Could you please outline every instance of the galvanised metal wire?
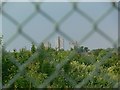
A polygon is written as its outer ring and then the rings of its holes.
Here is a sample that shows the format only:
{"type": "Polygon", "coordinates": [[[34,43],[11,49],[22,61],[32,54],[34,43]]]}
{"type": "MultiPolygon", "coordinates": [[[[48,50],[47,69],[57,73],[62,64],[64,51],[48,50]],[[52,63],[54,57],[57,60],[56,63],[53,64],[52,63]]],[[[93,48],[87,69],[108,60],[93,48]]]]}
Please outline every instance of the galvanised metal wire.
{"type": "MultiPolygon", "coordinates": [[[[114,47],[116,48],[117,47],[116,43],[119,41],[114,42],[114,40],[102,31],[98,26],[105,18],[115,10],[119,11],[120,10],[116,3],[115,2],[111,2],[111,7],[96,20],[92,20],[94,19],[89,15],[79,8],[78,7],[77,2],[71,2],[72,8],[69,12],[62,17],[59,21],[55,21],[55,19],[53,18],[48,14],[41,9],[40,5],[44,3],[45,2],[27,2],[32,4],[36,10],[31,14],[21,23],[20,23],[13,17],[6,13],[7,12],[3,9],[1,9],[2,15],[3,16],[7,19],[13,24],[17,27],[17,31],[8,41],[4,43],[4,47],[6,48],[7,47],[20,35],[29,41],[34,43],[37,44],[31,37],[23,32],[23,28],[38,14],[42,15],[45,18],[54,25],[54,29],[52,33],[48,36],[45,38],[44,38],[43,42],[48,40],[50,38],[57,33],[61,35],[66,39],[69,41],[73,41],[73,39],[63,32],[62,31],[60,28],[63,23],[63,22],[67,21],[74,12],[78,13],[80,15],[90,23],[92,23],[92,30],[79,41],[80,42],[79,46],[80,45],[84,42],[87,41],[88,38],[93,35],[93,33],[97,32],[100,35],[105,39],[110,42],[113,46],[114,47]]],[[[98,62],[94,63],[95,68],[87,77],[82,80],[82,82],[78,83],[63,71],[61,70],[63,66],[67,64],[72,58],[74,58],[76,51],[74,51],[70,53],[69,56],[68,56],[58,64],[57,63],[56,68],[54,72],[46,79],[44,81],[41,85],[37,85],[37,88],[44,88],[52,81],[61,74],[64,78],[74,86],[76,87],[74,88],[80,88],[84,85],[88,83],[88,81],[93,79],[93,76],[98,74],[98,72],[97,72],[99,68],[112,54],[113,53],[109,52],[101,58],[100,62],[98,62]]],[[[24,73],[25,75],[25,69],[28,65],[29,64],[38,56],[38,52],[40,51],[38,51],[34,53],[27,61],[22,64],[19,63],[14,57],[10,57],[10,61],[14,64],[19,68],[19,72],[6,84],[2,86],[1,84],[1,88],[8,88],[24,73]]],[[[114,88],[118,86],[119,82],[115,82],[114,88]]],[[[32,83],[33,84],[36,82],[30,78],[28,78],[32,83]]],[[[7,2],[3,2],[1,8],[5,6],[7,2]]],[[[104,78],[106,74],[103,74],[103,76],[104,78]]],[[[111,80],[109,79],[109,81],[113,81],[111,80]]]]}

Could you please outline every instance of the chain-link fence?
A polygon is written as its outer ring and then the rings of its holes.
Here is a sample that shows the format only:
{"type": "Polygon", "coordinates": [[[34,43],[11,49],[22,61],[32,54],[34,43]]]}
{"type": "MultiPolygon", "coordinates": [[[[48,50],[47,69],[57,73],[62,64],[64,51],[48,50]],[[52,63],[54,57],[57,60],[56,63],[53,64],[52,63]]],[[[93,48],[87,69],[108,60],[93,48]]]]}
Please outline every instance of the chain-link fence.
{"type": "MultiPolygon", "coordinates": [[[[46,2],[36,2],[38,3],[32,2],[26,2],[32,4],[33,8],[35,8],[35,11],[28,16],[22,23],[20,23],[13,17],[8,14],[7,13],[4,9],[4,7],[8,4],[6,3],[11,3],[9,2],[4,2],[3,1],[1,9],[2,7],[1,13],[4,17],[17,27],[17,31],[12,37],[8,39],[8,41],[4,43],[4,48],[9,47],[10,44],[17,38],[18,38],[18,35],[22,35],[22,37],[35,44],[37,44],[36,43],[33,38],[28,35],[25,32],[24,34],[23,28],[38,14],[42,15],[42,16],[48,20],[48,22],[52,23],[54,28],[53,32],[43,40],[43,42],[47,41],[50,38],[55,34],[57,33],[59,34],[69,41],[73,41],[73,39],[63,32],[60,27],[61,27],[62,24],[70,18],[71,18],[72,14],[75,12],[82,16],[82,18],[86,19],[89,22],[87,23],[92,23],[92,30],[80,40],[80,42],[79,46],[89,38],[95,32],[96,32],[100,35],[106,40],[112,44],[112,45],[116,50],[117,53],[117,46],[118,40],[115,41],[101,30],[101,28],[97,26],[102,22],[104,22],[104,19],[108,17],[112,12],[117,11],[119,12],[118,3],[110,2],[109,2],[111,6],[110,7],[110,8],[105,11],[97,20],[95,20],[89,15],[80,8],[78,6],[78,2],[70,2],[72,7],[70,11],[62,17],[59,21],[55,21],[55,19],[51,17],[51,16],[41,9],[41,5],[45,3],[46,2]]],[[[39,52],[41,52],[41,48],[38,48],[36,52],[31,55],[25,62],[21,64],[18,60],[10,55],[8,55],[9,61],[16,66],[17,66],[17,70],[10,80],[5,83],[4,83],[0,86],[4,88],[8,88],[10,87],[17,81],[19,82],[21,78],[21,76],[25,76],[23,77],[32,84],[29,85],[32,85],[37,88],[42,88],[49,87],[53,81],[60,76],[62,76],[67,83],[68,81],[70,85],[75,88],[80,88],[92,81],[93,81],[95,75],[98,79],[98,77],[101,66],[109,59],[107,58],[111,58],[112,55],[113,57],[113,53],[110,51],[109,51],[101,57],[98,59],[100,59],[99,62],[94,62],[91,67],[95,68],[93,70],[86,74],[86,75],[81,81],[77,81],[75,78],[78,76],[76,76],[73,78],[70,73],[69,75],[64,69],[64,67],[68,65],[68,63],[74,63],[75,65],[79,65],[77,61],[75,62],[71,62],[76,56],[76,52],[78,52],[78,50],[74,50],[68,53],[65,58],[58,63],[54,65],[54,69],[52,73],[49,75],[44,77],[40,76],[44,79],[40,81],[39,81],[39,77],[37,81],[37,79],[35,79],[36,75],[34,78],[29,76],[26,70],[27,70],[26,68],[33,62],[35,61],[36,57],[40,56],[39,55],[39,52]],[[43,82],[41,83],[37,83],[39,82],[43,82]]],[[[110,74],[109,76],[106,72],[102,72],[102,73],[101,77],[105,80],[112,83],[113,87],[112,85],[113,88],[118,88],[119,80],[115,80],[110,78],[110,74]]],[[[84,67],[80,66],[78,68],[79,70],[75,72],[77,72],[81,70],[80,68],[89,68],[83,64],[84,67]]],[[[50,59],[53,60],[55,58],[51,58],[51,56],[47,56],[49,60],[50,59]]],[[[33,68],[33,71],[35,71],[34,67],[36,66],[37,68],[37,64],[35,64],[35,66],[30,68],[33,68]]],[[[94,61],[95,58],[86,58],[94,61]]],[[[46,52],[45,51],[45,55],[47,55],[50,53],[46,52]]],[[[3,68],[2,70],[8,66],[2,66],[3,68]]],[[[117,63],[118,70],[119,72],[119,67],[117,63]]],[[[79,73],[75,75],[77,75],[79,76],[80,73],[79,73]]],[[[82,56],[86,57],[88,56],[84,55],[82,56]]],[[[61,84],[64,83],[63,81],[61,84]]],[[[86,71],[83,72],[86,73],[86,71]]],[[[3,37],[4,39],[4,34],[3,37]]],[[[57,52],[56,50],[55,52],[57,52]]],[[[73,71],[72,73],[74,73],[73,71]]],[[[3,53],[4,55],[4,52],[3,53]]],[[[47,65],[46,66],[47,68],[47,65]]],[[[74,66],[73,67],[74,69],[74,66]]],[[[94,86],[94,83],[93,84],[94,86]]]]}

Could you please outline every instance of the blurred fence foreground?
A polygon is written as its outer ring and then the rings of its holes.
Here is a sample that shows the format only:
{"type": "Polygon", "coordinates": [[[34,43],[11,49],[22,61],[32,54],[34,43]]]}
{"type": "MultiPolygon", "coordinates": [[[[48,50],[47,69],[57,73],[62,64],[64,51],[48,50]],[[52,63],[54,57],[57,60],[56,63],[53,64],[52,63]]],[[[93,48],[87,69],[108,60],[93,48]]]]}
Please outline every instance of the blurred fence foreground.
{"type": "MultiPolygon", "coordinates": [[[[103,87],[112,88],[118,88],[120,82],[117,77],[119,73],[117,71],[117,74],[109,70],[112,70],[117,67],[119,68],[118,64],[119,62],[113,66],[108,66],[108,68],[104,67],[103,65],[107,62],[112,61],[114,58],[116,61],[116,55],[115,57],[111,51],[106,52],[102,51],[101,52],[102,54],[95,57],[92,53],[91,56],[84,54],[80,56],[77,53],[77,57],[76,54],[79,50],[63,51],[65,50],[57,51],[53,50],[49,51],[44,50],[41,42],[37,50],[36,49],[35,51],[33,46],[32,56],[30,51],[24,50],[24,49],[19,52],[15,51],[12,54],[18,55],[16,57],[12,57],[12,55],[8,53],[8,56],[5,56],[6,52],[3,52],[3,63],[1,62],[3,66],[2,65],[3,74],[2,72],[3,81],[1,87],[2,88],[33,88],[64,88],[80,88],[84,87],[89,88],[99,88],[103,87]],[[86,65],[88,64],[84,63],[81,64],[82,60],[91,63],[91,64],[86,65]],[[109,73],[110,72],[110,74],[106,73],[108,69],[109,73]],[[10,64],[7,66],[6,62],[10,64]],[[9,76],[10,73],[15,73],[10,75],[9,76]],[[101,71],[104,69],[106,71],[101,71]],[[4,71],[4,70],[8,70],[9,71],[4,71]],[[25,57],[23,56],[26,55],[25,57]],[[42,62],[42,67],[41,65],[42,62]],[[42,68],[43,70],[40,69],[42,68]]],[[[60,27],[65,22],[70,18],[71,18],[72,14],[77,13],[81,16],[88,21],[88,23],[92,24],[92,30],[80,40],[79,46],[91,36],[92,36],[92,34],[96,32],[109,42],[111,43],[114,48],[118,48],[117,47],[116,43],[118,42],[116,39],[116,42],[106,34],[103,32],[99,26],[99,24],[105,20],[112,12],[113,14],[115,10],[119,11],[118,4],[119,3],[110,2],[110,7],[96,20],[95,20],[78,6],[79,2],[70,2],[72,7],[70,11],[63,16],[59,21],[57,21],[47,13],[41,9],[41,6],[46,2],[36,2],[38,3],[32,2],[26,2],[29,3],[33,6],[34,12],[29,15],[25,19],[24,21],[20,23],[13,17],[6,12],[7,9],[3,9],[11,2],[3,2],[2,5],[2,17],[3,17],[9,21],[16,26],[16,30],[15,34],[4,43],[4,47],[6,48],[20,35],[27,40],[34,43],[36,45],[37,43],[33,38],[25,33],[24,32],[24,27],[33,19],[39,14],[44,18],[48,20],[48,22],[52,23],[54,29],[50,35],[46,36],[47,37],[43,39],[43,42],[47,41],[50,38],[57,33],[58,34],[59,34],[67,40],[69,41],[73,41],[73,38],[70,37],[62,31],[60,27]]],[[[108,64],[112,65],[112,62],[108,64]]],[[[4,26],[3,28],[3,33],[4,31],[4,26]]]]}

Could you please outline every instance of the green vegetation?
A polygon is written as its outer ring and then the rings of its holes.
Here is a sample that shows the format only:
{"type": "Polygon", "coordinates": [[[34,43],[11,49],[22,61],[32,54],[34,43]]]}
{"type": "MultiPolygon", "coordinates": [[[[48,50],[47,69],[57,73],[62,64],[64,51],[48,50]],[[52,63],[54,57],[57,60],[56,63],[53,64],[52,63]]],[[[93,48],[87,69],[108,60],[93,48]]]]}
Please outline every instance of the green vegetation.
{"type": "Polygon", "coordinates": [[[120,64],[120,62],[118,60],[117,53],[112,48],[108,49],[100,49],[90,50],[86,47],[80,46],[82,47],[75,47],[74,49],[68,50],[58,50],[58,51],[52,48],[45,48],[43,43],[40,47],[38,50],[33,43],[31,49],[31,50],[26,50],[26,48],[22,48],[22,49],[18,51],[14,49],[13,52],[3,50],[2,65],[2,81],[3,85],[6,85],[17,73],[21,72],[21,76],[9,87],[12,88],[34,88],[43,83],[45,79],[46,79],[51,76],[51,74],[55,72],[57,69],[56,70],[56,65],[61,64],[59,63],[67,59],[65,58],[70,56],[69,55],[69,54],[75,51],[75,53],[74,57],[70,58],[70,60],[64,65],[62,67],[59,71],[59,73],[56,78],[51,81],[46,87],[47,88],[71,88],[75,87],[75,85],[81,82],[86,78],[89,77],[89,80],[81,87],[84,88],[103,88],[101,87],[108,88],[113,88],[114,86],[118,81],[118,76],[120,72],[120,69],[118,65],[120,64]],[[24,70],[21,70],[20,66],[24,64],[30,57],[34,57],[31,63],[26,66],[24,70]],[[104,58],[110,51],[111,53],[111,55],[106,58],[104,58]],[[93,72],[95,71],[94,75],[92,75],[92,71],[93,72]],[[33,56],[37,53],[36,52],[38,53],[37,56],[33,56]],[[15,63],[18,62],[17,64],[15,63]],[[100,68],[99,66],[100,64],[100,68]]]}

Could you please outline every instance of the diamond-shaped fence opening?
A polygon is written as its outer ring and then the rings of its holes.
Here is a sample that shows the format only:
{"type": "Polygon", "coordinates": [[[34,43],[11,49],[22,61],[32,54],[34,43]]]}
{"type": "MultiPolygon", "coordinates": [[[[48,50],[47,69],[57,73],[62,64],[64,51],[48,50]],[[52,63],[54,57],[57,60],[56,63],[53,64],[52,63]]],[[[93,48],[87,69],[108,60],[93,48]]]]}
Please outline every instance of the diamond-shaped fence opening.
{"type": "MultiPolygon", "coordinates": [[[[111,34],[108,29],[117,29],[118,25],[113,26],[113,28],[110,28],[108,22],[110,17],[113,18],[113,14],[119,12],[118,3],[111,2],[107,3],[97,3],[98,10],[96,10],[94,6],[92,8],[90,1],[89,3],[73,2],[67,3],[69,2],[56,3],[53,2],[54,4],[46,2],[37,3],[31,2],[25,2],[19,3],[11,2],[2,3],[1,9],[3,21],[3,40],[5,36],[5,41],[3,47],[0,47],[2,52],[0,52],[2,57],[0,57],[2,61],[1,64],[2,69],[1,84],[1,88],[60,88],[103,88],[118,88],[120,82],[118,77],[120,72],[119,63],[118,59],[117,46],[118,40],[116,40],[118,38],[115,30],[115,39],[113,35],[108,35],[111,34]],[[99,35],[105,41],[110,43],[113,48],[109,48],[105,50],[103,49],[99,49],[88,51],[90,50],[86,47],[81,46],[82,44],[92,42],[91,37],[96,37],[95,40],[97,40],[96,44],[104,45],[100,43],[99,35]],[[65,42],[59,37],[58,47],[52,48],[54,42],[52,42],[52,46],[48,41],[53,38],[57,34],[64,38],[71,43],[67,43],[67,45],[70,44],[75,47],[70,50],[64,50],[64,44],[63,46],[60,44],[65,42]],[[12,52],[4,50],[10,47],[14,46],[16,41],[16,48],[20,43],[24,43],[20,46],[24,47],[23,45],[27,43],[32,43],[31,51],[26,49],[26,47],[21,49],[18,52],[15,48],[12,52]],[[7,34],[4,29],[9,30],[7,34]],[[47,43],[47,48],[45,47],[45,43],[47,43]],[[34,33],[30,33],[33,29],[34,33]],[[61,7],[56,8],[58,5],[61,7]],[[105,5],[108,6],[104,9],[105,5]],[[109,31],[105,31],[106,28],[109,31]],[[82,30],[79,35],[79,31],[82,30]],[[7,35],[10,36],[8,39],[7,35]],[[28,7],[25,5],[28,4],[28,7]],[[29,13],[26,11],[30,11],[29,13]],[[26,12],[26,16],[24,15],[26,12]],[[79,41],[77,42],[73,40],[79,41]],[[100,9],[102,8],[105,10],[100,9]],[[64,4],[65,3],[65,8],[64,4]],[[6,40],[7,37],[7,42],[6,40]],[[41,40],[42,37],[42,42],[41,40]]],[[[118,18],[114,16],[113,22],[115,22],[118,18]]],[[[113,25],[112,21],[110,21],[110,25],[113,25]]],[[[92,48],[92,43],[91,46],[92,48]]]]}

